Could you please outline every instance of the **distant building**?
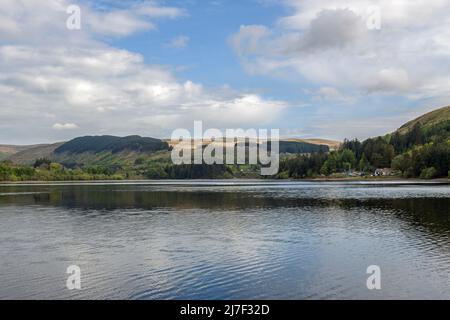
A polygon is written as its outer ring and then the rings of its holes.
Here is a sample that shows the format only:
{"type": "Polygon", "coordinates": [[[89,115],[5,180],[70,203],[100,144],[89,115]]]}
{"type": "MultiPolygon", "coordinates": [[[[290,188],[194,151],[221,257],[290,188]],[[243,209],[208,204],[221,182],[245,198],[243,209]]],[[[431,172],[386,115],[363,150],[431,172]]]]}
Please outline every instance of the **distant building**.
{"type": "Polygon", "coordinates": [[[374,176],[389,176],[393,175],[394,172],[393,171],[391,168],[383,168],[381,169],[376,169],[374,173],[374,176]]]}

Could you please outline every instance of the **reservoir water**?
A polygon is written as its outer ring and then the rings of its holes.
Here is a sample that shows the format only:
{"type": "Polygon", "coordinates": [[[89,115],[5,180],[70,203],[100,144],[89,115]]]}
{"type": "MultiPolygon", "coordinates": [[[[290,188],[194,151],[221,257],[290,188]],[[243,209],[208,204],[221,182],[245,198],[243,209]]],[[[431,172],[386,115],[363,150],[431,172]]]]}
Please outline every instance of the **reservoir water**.
{"type": "Polygon", "coordinates": [[[393,299],[450,299],[450,189],[449,185],[392,183],[221,181],[173,181],[167,182],[93,183],[67,184],[0,185],[0,299],[393,299]],[[81,290],[67,290],[67,267],[77,265],[81,270],[81,290]],[[373,264],[381,269],[381,290],[368,290],[367,285],[367,268],[373,264]]]}

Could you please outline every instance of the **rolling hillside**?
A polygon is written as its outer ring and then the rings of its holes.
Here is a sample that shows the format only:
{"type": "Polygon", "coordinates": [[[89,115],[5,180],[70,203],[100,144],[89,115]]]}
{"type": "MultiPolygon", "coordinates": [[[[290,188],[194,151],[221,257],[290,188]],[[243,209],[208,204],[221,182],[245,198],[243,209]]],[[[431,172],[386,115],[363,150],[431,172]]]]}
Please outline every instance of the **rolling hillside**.
{"type": "Polygon", "coordinates": [[[65,143],[61,142],[59,143],[30,146],[21,151],[19,151],[5,158],[5,159],[17,164],[22,164],[29,165],[33,164],[36,159],[41,158],[51,158],[53,155],[55,150],[59,147],[65,143]]]}
{"type": "MultiPolygon", "coordinates": [[[[165,163],[170,161],[170,153],[168,150],[177,143],[167,140],[162,140],[137,136],[122,137],[108,136],[87,136],[76,138],[68,142],[62,142],[53,144],[24,147],[23,150],[15,149],[13,146],[9,149],[10,153],[5,155],[4,159],[7,159],[17,164],[32,165],[38,158],[45,158],[62,164],[67,167],[88,166],[121,166],[132,167],[136,163],[140,163],[159,160],[165,163]]],[[[329,145],[337,145],[340,143],[326,140],[309,140],[291,139],[293,140],[280,141],[280,153],[300,153],[327,152],[331,149],[329,145]]],[[[208,140],[206,144],[211,143],[208,140]]]]}
{"type": "Polygon", "coordinates": [[[416,126],[419,125],[424,128],[430,128],[439,124],[450,121],[450,105],[433,111],[423,115],[413,120],[408,122],[397,130],[401,134],[405,134],[410,131],[416,126]]]}
{"type": "Polygon", "coordinates": [[[4,145],[0,145],[0,161],[5,159],[14,154],[18,152],[18,150],[13,146],[4,145]]]}
{"type": "Polygon", "coordinates": [[[435,110],[408,122],[404,125],[394,132],[381,137],[368,139],[358,146],[354,141],[344,142],[344,146],[353,151],[358,156],[365,155],[364,162],[368,160],[372,167],[379,168],[390,168],[404,177],[429,179],[447,177],[450,173],[450,107],[444,107],[435,110]]]}
{"type": "Polygon", "coordinates": [[[37,147],[32,145],[30,146],[24,146],[4,145],[0,145],[0,161],[6,159],[11,156],[20,152],[31,148],[35,147],[37,147]]]}
{"type": "Polygon", "coordinates": [[[46,152],[45,150],[52,145],[44,144],[38,144],[34,145],[17,146],[11,145],[0,145],[0,161],[5,160],[18,161],[16,162],[20,163],[22,158],[27,159],[31,158],[33,154],[45,154],[46,152]],[[16,159],[16,155],[20,155],[17,157],[16,159]]]}

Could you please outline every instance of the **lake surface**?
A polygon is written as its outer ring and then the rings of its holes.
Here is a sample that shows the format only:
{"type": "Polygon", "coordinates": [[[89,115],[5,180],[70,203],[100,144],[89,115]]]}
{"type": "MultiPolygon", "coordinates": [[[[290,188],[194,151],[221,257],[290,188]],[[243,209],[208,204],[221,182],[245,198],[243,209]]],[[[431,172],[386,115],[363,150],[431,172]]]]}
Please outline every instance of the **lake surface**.
{"type": "Polygon", "coordinates": [[[394,298],[417,299],[450,299],[450,187],[446,185],[419,185],[395,183],[257,182],[184,181],[106,184],[0,185],[0,299],[389,299],[394,298]],[[81,267],[82,291],[66,289],[67,269],[71,264],[81,267]],[[367,290],[367,268],[370,264],[381,267],[381,290],[367,290]]]}

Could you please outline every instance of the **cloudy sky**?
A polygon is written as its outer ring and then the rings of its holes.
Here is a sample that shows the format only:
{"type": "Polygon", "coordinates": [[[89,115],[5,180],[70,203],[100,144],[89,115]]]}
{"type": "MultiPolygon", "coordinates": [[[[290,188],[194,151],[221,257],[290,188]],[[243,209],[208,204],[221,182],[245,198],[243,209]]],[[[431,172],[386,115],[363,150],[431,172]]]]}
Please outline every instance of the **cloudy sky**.
{"type": "Polygon", "coordinates": [[[348,137],[364,138],[392,131],[406,121],[429,110],[450,104],[450,0],[175,0],[171,1],[67,0],[0,0],[0,144],[25,144],[60,141],[83,135],[113,134],[118,135],[140,134],[145,136],[168,137],[175,128],[193,128],[193,120],[202,120],[207,128],[279,128],[284,136],[342,139],[348,137]],[[81,10],[81,30],[72,30],[67,27],[69,5],[77,5],[81,10]]]}

